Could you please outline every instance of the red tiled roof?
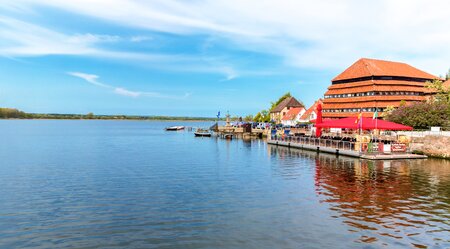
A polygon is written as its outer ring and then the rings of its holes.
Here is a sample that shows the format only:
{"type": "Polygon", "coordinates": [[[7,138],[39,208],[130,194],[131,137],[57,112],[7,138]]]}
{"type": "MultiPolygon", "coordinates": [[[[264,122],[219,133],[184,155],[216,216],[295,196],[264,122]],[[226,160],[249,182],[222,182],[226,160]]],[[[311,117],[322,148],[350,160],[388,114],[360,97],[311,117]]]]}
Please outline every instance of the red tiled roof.
{"type": "Polygon", "coordinates": [[[272,113],[280,112],[286,107],[303,107],[303,104],[302,104],[297,100],[293,97],[288,97],[278,104],[271,112],[272,113]]]}
{"type": "Polygon", "coordinates": [[[320,99],[316,101],[315,102],[311,107],[307,109],[305,113],[299,118],[303,120],[308,120],[310,115],[311,115],[312,112],[316,110],[318,103],[323,104],[322,99],[320,99]]]}
{"type": "Polygon", "coordinates": [[[343,72],[334,78],[332,81],[336,81],[350,79],[365,77],[376,76],[396,76],[416,78],[429,79],[437,79],[439,78],[409,65],[405,63],[372,59],[362,58],[357,61],[343,72]]]}
{"type": "Polygon", "coordinates": [[[283,120],[294,120],[297,115],[303,110],[305,109],[302,107],[296,107],[291,109],[286,113],[282,119],[283,120]]]}

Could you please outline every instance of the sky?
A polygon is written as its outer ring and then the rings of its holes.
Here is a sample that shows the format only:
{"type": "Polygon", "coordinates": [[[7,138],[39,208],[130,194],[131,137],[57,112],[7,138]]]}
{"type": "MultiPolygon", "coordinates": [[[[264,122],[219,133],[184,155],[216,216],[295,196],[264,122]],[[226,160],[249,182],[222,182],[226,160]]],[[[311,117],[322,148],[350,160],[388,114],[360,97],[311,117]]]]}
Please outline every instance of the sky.
{"type": "Polygon", "coordinates": [[[255,114],[288,91],[308,107],[324,94],[332,79],[361,57],[404,62],[437,76],[446,74],[450,67],[450,0],[380,0],[376,1],[346,0],[339,1],[325,0],[310,1],[304,0],[154,0],[150,1],[126,0],[79,0],[75,1],[57,0],[0,0],[0,107],[9,107],[36,113],[77,113],[146,115],[193,116],[213,117],[219,111],[237,115],[255,114]]]}

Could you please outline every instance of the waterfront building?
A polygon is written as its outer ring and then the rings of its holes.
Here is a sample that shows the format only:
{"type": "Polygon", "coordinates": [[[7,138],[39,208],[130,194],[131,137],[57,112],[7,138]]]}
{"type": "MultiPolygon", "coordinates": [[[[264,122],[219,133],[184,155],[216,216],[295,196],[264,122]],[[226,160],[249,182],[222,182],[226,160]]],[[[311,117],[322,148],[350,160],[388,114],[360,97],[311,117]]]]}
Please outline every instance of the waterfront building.
{"type": "Polygon", "coordinates": [[[272,121],[278,124],[281,123],[282,118],[284,117],[291,108],[304,108],[303,104],[293,97],[288,97],[279,103],[270,113],[270,117],[272,121]]]}
{"type": "Polygon", "coordinates": [[[281,121],[282,124],[286,126],[294,126],[299,122],[301,117],[306,111],[307,110],[303,107],[293,107],[295,108],[291,108],[283,117],[281,121]]]}
{"type": "Polygon", "coordinates": [[[300,117],[299,122],[302,123],[308,123],[317,118],[317,106],[320,104],[324,105],[322,99],[318,99],[313,105],[306,110],[304,114],[300,117]]]}
{"type": "Polygon", "coordinates": [[[408,103],[420,101],[423,101],[431,94],[429,88],[425,88],[425,82],[440,78],[404,63],[372,59],[362,58],[356,62],[332,80],[332,82],[324,96],[323,113],[323,118],[342,118],[351,116],[355,116],[361,111],[365,117],[372,116],[377,109],[380,116],[387,107],[399,107],[402,102],[408,103]]]}

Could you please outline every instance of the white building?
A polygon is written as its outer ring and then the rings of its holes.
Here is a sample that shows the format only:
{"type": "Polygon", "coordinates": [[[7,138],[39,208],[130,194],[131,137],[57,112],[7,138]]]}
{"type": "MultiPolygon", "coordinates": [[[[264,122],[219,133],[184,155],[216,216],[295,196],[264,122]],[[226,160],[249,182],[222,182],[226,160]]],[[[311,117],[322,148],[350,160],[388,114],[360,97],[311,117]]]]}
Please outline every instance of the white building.
{"type": "Polygon", "coordinates": [[[300,117],[298,122],[303,123],[308,123],[317,119],[317,113],[316,109],[319,103],[322,104],[322,100],[320,99],[316,101],[315,102],[315,103],[303,113],[301,117],[300,117]]]}
{"type": "Polygon", "coordinates": [[[284,126],[294,126],[299,122],[300,118],[306,111],[304,107],[296,107],[292,108],[282,117],[281,122],[284,126]]]}

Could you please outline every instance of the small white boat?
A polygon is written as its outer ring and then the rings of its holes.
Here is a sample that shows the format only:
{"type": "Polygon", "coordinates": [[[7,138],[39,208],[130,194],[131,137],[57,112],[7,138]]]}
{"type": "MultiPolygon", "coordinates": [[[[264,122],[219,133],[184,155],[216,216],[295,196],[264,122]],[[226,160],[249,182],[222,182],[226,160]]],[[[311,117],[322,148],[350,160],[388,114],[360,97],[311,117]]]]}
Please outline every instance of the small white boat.
{"type": "Polygon", "coordinates": [[[205,129],[197,129],[194,133],[196,137],[211,137],[212,135],[213,134],[209,131],[205,129]]]}
{"type": "Polygon", "coordinates": [[[174,131],[183,130],[186,128],[183,126],[173,126],[165,128],[166,131],[174,131]]]}

